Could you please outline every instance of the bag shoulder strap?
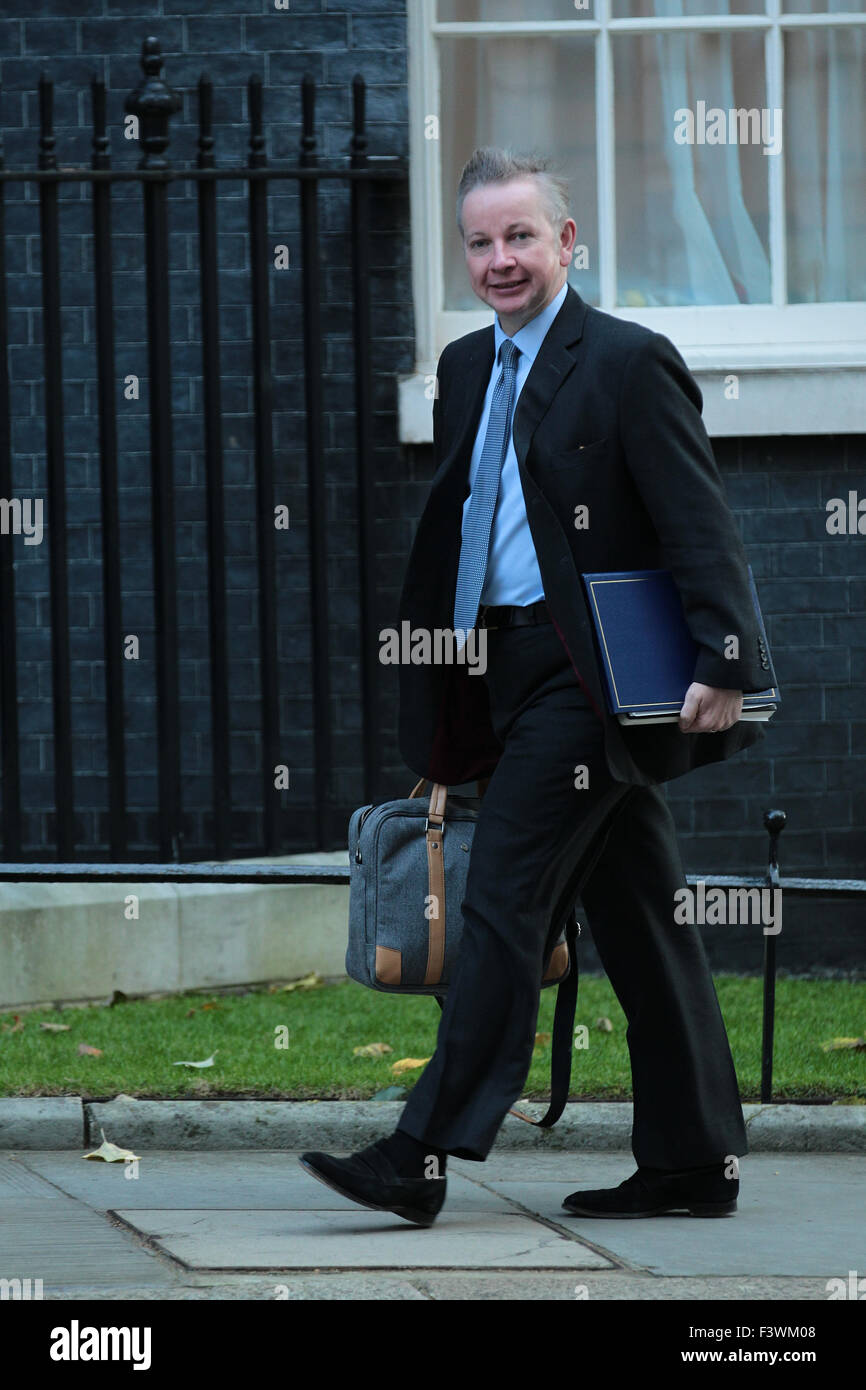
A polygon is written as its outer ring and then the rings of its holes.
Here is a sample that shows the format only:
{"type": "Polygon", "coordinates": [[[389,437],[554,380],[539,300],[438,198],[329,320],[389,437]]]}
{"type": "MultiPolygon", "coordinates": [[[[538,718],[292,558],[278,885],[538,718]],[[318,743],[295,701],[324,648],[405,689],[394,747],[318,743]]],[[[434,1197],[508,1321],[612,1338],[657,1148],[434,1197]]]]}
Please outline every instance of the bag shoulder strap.
{"type": "Polygon", "coordinates": [[[579,928],[574,909],[564,927],[569,957],[569,973],[557,987],[551,1049],[551,1090],[548,1110],[538,1121],[510,1107],[509,1113],[526,1122],[541,1127],[552,1127],[561,1116],[568,1098],[571,1074],[574,1022],[578,993],[579,975],[576,939],[579,928]]]}
{"type": "MultiPolygon", "coordinates": [[[[551,1092],[548,1110],[540,1119],[536,1120],[512,1108],[507,1112],[522,1120],[538,1127],[552,1127],[561,1116],[568,1098],[571,1076],[573,1031],[578,993],[579,976],[576,940],[580,928],[573,909],[564,929],[569,957],[569,973],[558,985],[553,1027],[551,1054],[551,1092]]],[[[444,1000],[436,994],[440,1010],[444,1008],[444,1000]]]]}

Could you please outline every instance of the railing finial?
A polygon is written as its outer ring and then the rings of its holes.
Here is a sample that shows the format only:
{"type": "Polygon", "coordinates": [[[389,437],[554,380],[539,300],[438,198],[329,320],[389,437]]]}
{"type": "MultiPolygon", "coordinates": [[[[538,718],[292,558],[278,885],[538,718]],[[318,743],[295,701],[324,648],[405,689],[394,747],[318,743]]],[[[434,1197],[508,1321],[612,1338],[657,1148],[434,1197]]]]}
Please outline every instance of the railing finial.
{"type": "Polygon", "coordinates": [[[771,809],[764,812],[764,824],[770,838],[768,875],[771,885],[778,885],[779,879],[778,852],[778,843],[779,837],[786,824],[786,813],[779,809],[771,809]]]}
{"type": "Polygon", "coordinates": [[[141,142],[143,153],[138,168],[156,169],[168,167],[164,152],[169,142],[169,119],[182,107],[182,99],[179,93],[170,88],[160,75],[164,61],[158,39],[152,36],[145,39],[142,44],[141,63],[145,78],[134,91],[126,97],[124,110],[139,117],[141,124],[141,142]]]}

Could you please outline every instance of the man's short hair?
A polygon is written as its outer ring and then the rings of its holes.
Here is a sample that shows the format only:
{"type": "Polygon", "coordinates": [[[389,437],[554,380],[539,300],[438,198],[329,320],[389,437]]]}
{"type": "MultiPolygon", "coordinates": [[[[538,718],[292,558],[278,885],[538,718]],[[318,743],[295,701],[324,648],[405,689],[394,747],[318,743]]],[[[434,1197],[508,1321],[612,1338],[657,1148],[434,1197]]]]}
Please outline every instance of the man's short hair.
{"type": "Polygon", "coordinates": [[[464,234],[462,218],[463,203],[467,194],[477,187],[493,183],[502,183],[529,176],[536,177],[540,189],[542,206],[554,232],[558,235],[569,213],[569,184],[562,174],[556,171],[548,157],[534,154],[521,154],[509,148],[486,146],[474,150],[464,166],[459,180],[456,204],[456,221],[462,238],[464,234]]]}

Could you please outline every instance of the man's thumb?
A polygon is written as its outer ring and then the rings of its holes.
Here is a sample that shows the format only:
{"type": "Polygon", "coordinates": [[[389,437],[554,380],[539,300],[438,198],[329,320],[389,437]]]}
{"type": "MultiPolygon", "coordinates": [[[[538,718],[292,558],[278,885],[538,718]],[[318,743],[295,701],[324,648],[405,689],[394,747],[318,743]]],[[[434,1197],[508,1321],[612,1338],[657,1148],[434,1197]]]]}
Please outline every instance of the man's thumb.
{"type": "Polygon", "coordinates": [[[698,715],[700,710],[700,700],[698,695],[690,689],[686,694],[680,714],[679,723],[680,730],[686,730],[691,726],[698,715]]]}

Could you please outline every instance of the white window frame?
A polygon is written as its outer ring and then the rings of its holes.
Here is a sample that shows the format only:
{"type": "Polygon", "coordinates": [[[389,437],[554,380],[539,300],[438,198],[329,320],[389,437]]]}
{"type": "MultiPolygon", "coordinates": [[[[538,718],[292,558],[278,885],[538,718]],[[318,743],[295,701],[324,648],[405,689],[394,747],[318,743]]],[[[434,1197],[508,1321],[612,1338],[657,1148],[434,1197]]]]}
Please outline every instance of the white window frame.
{"type": "Polygon", "coordinates": [[[442,188],[438,138],[429,138],[441,111],[437,37],[500,35],[596,34],[596,148],[599,185],[599,309],[664,333],[675,343],[698,380],[704,395],[704,419],[711,436],[866,433],[866,302],[786,305],[786,237],[783,157],[769,160],[769,237],[771,257],[771,302],[767,305],[636,308],[616,306],[613,74],[612,35],[665,30],[713,31],[757,29],[765,33],[766,101],[770,109],[783,107],[783,32],[790,29],[866,25],[866,13],[782,14],[782,0],[767,0],[766,14],[618,19],[610,17],[611,0],[594,0],[594,17],[563,21],[475,22],[435,22],[435,0],[408,0],[408,21],[412,266],[416,332],[416,372],[399,380],[400,439],[408,443],[432,442],[432,382],[440,352],[449,341],[493,323],[493,310],[443,310],[442,188]],[[738,377],[738,397],[725,387],[732,375],[738,377]]]}

